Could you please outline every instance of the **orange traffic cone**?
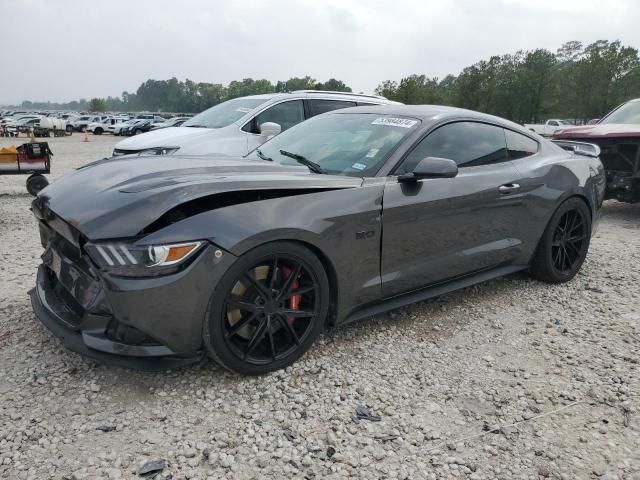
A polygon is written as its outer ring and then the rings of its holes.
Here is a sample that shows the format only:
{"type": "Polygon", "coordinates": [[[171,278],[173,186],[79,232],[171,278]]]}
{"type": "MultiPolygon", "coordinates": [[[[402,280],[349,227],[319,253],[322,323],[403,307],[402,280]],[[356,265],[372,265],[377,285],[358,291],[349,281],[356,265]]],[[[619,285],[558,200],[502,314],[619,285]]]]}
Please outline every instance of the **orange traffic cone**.
{"type": "Polygon", "coordinates": [[[84,135],[83,142],[89,142],[89,140],[86,129],[83,129],[84,135]]]}

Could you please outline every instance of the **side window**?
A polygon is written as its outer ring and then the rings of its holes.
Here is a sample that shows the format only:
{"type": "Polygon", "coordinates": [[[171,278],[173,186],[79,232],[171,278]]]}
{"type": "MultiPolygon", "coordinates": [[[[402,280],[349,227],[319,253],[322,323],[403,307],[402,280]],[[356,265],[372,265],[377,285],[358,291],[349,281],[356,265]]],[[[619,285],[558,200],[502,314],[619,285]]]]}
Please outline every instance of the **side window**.
{"type": "Polygon", "coordinates": [[[507,154],[504,130],[502,128],[486,124],[474,122],[456,122],[439,127],[422,140],[418,144],[408,155],[395,173],[400,174],[411,172],[420,161],[427,157],[437,157],[446,158],[456,161],[459,167],[465,167],[490,164],[508,160],[507,154]]]}
{"type": "Polygon", "coordinates": [[[309,99],[308,103],[310,110],[310,116],[313,116],[317,115],[334,110],[339,109],[351,107],[355,107],[357,103],[353,102],[336,100],[320,99],[309,99]]]}
{"type": "Polygon", "coordinates": [[[357,102],[357,106],[378,106],[379,104],[363,102],[357,102]]]}
{"type": "Polygon", "coordinates": [[[556,121],[549,121],[548,124],[550,126],[559,126],[559,123],[556,121]]]}
{"type": "Polygon", "coordinates": [[[259,134],[259,126],[266,122],[271,122],[278,123],[282,128],[282,132],[304,120],[304,109],[302,100],[294,100],[277,104],[259,114],[243,127],[242,130],[250,133],[259,134]]]}
{"type": "Polygon", "coordinates": [[[509,158],[513,160],[529,156],[538,152],[538,143],[525,135],[508,130],[504,130],[505,132],[507,147],[509,158]]]}

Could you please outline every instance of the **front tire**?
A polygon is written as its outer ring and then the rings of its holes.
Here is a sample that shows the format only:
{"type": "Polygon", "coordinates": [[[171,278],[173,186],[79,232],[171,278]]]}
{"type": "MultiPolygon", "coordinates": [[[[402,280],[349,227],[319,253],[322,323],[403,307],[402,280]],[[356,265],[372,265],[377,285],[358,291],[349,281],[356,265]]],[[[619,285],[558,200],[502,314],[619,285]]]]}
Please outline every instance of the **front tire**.
{"type": "Polygon", "coordinates": [[[572,280],[580,269],[586,257],[590,243],[591,231],[591,213],[584,201],[574,196],[561,204],[553,215],[546,228],[541,239],[531,264],[530,272],[533,277],[539,280],[550,283],[563,283],[572,280]]]}
{"type": "Polygon", "coordinates": [[[259,375],[291,365],[309,349],[323,329],[329,306],[329,284],[323,265],[315,255],[303,246],[290,242],[275,242],[257,247],[239,258],[225,274],[214,290],[204,324],[203,338],[210,357],[229,370],[245,375],[259,375]]]}

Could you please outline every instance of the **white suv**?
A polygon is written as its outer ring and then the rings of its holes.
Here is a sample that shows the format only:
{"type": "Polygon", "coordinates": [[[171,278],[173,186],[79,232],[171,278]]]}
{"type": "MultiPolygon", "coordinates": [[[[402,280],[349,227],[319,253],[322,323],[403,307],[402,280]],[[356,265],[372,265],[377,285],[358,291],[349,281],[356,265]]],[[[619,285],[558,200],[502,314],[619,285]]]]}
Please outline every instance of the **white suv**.
{"type": "Polygon", "coordinates": [[[90,123],[86,128],[87,132],[90,132],[96,135],[100,135],[103,133],[113,133],[113,131],[108,128],[117,124],[122,123],[130,119],[127,117],[113,117],[108,117],[100,121],[90,123]]]}
{"type": "Polygon", "coordinates": [[[350,107],[367,105],[398,104],[383,97],[339,92],[304,90],[289,93],[256,95],[233,99],[217,105],[189,119],[180,127],[171,127],[153,131],[124,140],[115,145],[113,156],[141,153],[169,154],[177,152],[186,155],[222,154],[236,156],[242,156],[261,145],[269,138],[313,116],[333,110],[350,107]]]}

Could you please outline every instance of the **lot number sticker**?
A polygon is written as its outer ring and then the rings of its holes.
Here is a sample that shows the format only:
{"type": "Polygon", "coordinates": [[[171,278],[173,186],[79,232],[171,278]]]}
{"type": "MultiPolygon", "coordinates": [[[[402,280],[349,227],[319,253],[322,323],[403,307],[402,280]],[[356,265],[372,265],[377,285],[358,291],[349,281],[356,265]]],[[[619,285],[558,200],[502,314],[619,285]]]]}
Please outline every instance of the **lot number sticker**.
{"type": "Polygon", "coordinates": [[[417,122],[417,120],[405,119],[401,118],[389,117],[380,117],[376,119],[370,124],[375,125],[379,125],[392,126],[404,128],[410,128],[414,126],[417,122]]]}

